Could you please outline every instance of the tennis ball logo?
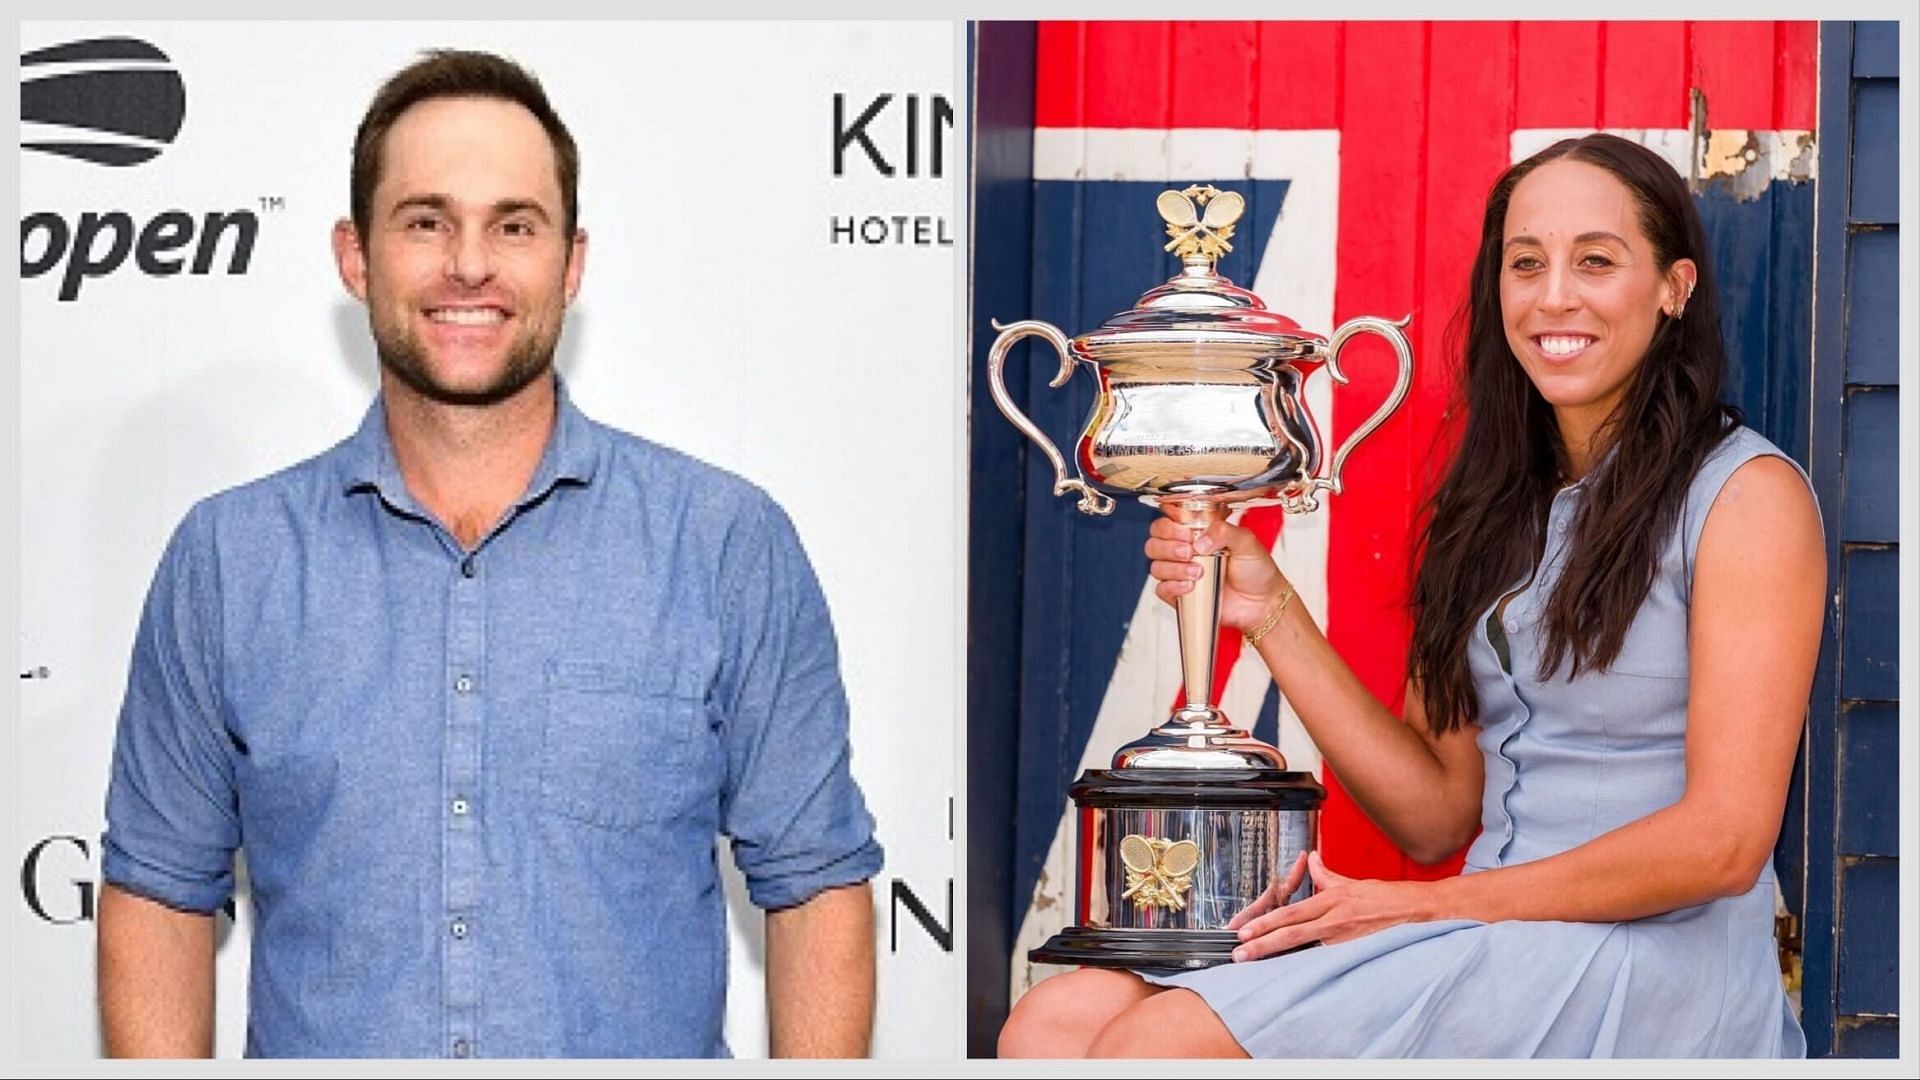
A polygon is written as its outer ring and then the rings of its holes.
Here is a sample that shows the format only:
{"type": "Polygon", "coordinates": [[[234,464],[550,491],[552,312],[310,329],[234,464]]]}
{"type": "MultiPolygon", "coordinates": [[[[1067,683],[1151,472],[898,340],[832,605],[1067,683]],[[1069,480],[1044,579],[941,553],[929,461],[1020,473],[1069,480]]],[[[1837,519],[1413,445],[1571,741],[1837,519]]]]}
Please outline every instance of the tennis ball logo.
{"type": "Polygon", "coordinates": [[[158,156],[178,134],[185,114],[185,85],[166,54],[148,42],[126,37],[109,37],[64,43],[24,53],[21,58],[22,148],[115,167],[134,166],[158,156]]]}

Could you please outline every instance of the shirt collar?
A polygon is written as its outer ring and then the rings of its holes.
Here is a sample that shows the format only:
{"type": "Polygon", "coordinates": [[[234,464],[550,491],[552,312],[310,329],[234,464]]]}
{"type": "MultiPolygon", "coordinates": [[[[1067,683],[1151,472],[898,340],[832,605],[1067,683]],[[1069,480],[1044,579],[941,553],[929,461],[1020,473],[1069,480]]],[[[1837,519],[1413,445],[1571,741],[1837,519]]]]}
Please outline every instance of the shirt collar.
{"type": "Polygon", "coordinates": [[[1559,495],[1571,493],[1584,495],[1591,481],[1611,464],[1619,449],[1619,440],[1615,439],[1604,450],[1581,478],[1558,485],[1554,493],[1556,499],[1559,495]]]}
{"type": "MultiPolygon", "coordinates": [[[[602,448],[602,433],[572,402],[565,381],[555,372],[556,419],[536,472],[518,503],[523,506],[543,498],[559,483],[590,484],[597,472],[602,448]]],[[[379,395],[368,408],[357,431],[344,443],[341,468],[343,493],[374,491],[390,504],[417,514],[421,511],[400,474],[385,421],[384,395],[379,395]]]]}

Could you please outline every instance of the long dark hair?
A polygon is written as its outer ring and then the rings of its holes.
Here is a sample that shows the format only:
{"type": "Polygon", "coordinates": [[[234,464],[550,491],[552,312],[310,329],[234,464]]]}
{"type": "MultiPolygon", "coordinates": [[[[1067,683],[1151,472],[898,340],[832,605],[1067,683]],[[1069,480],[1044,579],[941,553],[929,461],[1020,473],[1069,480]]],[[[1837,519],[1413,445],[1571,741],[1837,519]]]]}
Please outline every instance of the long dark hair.
{"type": "Polygon", "coordinates": [[[1696,287],[1680,318],[1660,317],[1647,351],[1617,409],[1600,431],[1615,452],[1598,454],[1570,531],[1568,562],[1542,613],[1546,639],[1538,675],[1547,679],[1571,656],[1570,678],[1588,670],[1604,670],[1618,657],[1627,628],[1647,594],[1694,473],[1707,455],[1741,419],[1740,410],[1720,403],[1725,359],[1718,304],[1701,221],[1687,185],[1663,159],[1638,144],[1603,133],[1557,143],[1504,171],[1488,196],[1468,298],[1449,335],[1461,358],[1465,415],[1457,453],[1425,509],[1412,601],[1414,632],[1408,675],[1420,686],[1429,724],[1437,734],[1479,717],[1466,651],[1478,621],[1501,594],[1519,585],[1542,554],[1548,510],[1567,463],[1553,411],[1534,387],[1506,341],[1500,297],[1504,225],[1511,196],[1518,182],[1543,164],[1564,158],[1602,167],[1629,189],[1662,273],[1683,257],[1697,265],[1696,287]]]}

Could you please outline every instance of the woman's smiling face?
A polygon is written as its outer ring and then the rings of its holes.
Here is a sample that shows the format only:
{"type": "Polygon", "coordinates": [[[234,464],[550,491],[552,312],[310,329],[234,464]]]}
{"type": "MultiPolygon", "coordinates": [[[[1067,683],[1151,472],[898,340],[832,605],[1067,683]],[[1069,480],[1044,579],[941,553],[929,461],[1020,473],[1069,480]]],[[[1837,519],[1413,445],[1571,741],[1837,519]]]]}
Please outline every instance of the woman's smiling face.
{"type": "Polygon", "coordinates": [[[1505,219],[1500,284],[1503,323],[1508,344],[1540,394],[1556,410],[1564,433],[1596,431],[1623,397],[1661,321],[1684,304],[1697,271],[1690,260],[1678,260],[1665,269],[1639,223],[1639,210],[1629,189],[1605,169],[1578,160],[1562,159],[1545,164],[1520,180],[1513,191],[1505,219]]]}

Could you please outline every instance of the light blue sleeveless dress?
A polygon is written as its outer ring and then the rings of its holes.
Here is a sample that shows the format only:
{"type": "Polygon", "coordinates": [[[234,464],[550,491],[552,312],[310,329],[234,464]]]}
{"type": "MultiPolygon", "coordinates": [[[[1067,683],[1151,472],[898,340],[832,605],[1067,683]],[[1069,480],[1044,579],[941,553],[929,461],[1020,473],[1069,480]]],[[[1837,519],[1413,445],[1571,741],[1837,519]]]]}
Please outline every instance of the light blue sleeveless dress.
{"type": "MultiPolygon", "coordinates": [[[[1268,959],[1177,974],[1141,972],[1151,982],[1194,989],[1253,1057],[1802,1057],[1805,1037],[1782,987],[1773,932],[1775,884],[1770,864],[1752,890],[1632,923],[1450,921],[1404,924],[1356,939],[1268,959]]],[[[1502,615],[1512,664],[1504,669],[1487,632],[1494,608],[1486,612],[1468,652],[1481,706],[1479,744],[1486,764],[1481,833],[1466,855],[1466,874],[1557,854],[1677,801],[1685,785],[1684,741],[1689,680],[1688,611],[1694,558],[1708,511],[1734,469],[1759,455],[1785,456],[1760,435],[1739,427],[1701,465],[1650,590],[1610,671],[1544,681],[1535,676],[1544,637],[1537,622],[1567,557],[1567,535],[1585,485],[1568,486],[1552,501],[1543,563],[1502,615]]]]}

